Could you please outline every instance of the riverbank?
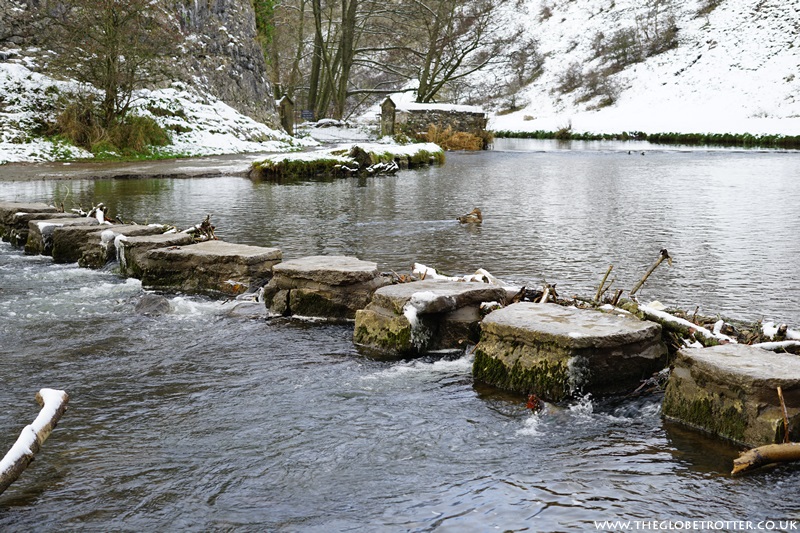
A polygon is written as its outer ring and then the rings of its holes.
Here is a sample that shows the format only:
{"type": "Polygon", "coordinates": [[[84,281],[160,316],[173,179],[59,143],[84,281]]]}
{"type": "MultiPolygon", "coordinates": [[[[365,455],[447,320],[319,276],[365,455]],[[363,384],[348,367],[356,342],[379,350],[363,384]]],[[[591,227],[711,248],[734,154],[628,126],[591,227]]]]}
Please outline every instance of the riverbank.
{"type": "Polygon", "coordinates": [[[756,135],[748,133],[739,134],[727,133],[647,133],[639,131],[615,133],[574,132],[569,126],[554,131],[538,130],[534,131],[518,130],[500,130],[492,132],[495,138],[558,140],[567,141],[571,140],[588,141],[643,141],[655,145],[663,145],[667,146],[678,145],[701,147],[705,146],[716,147],[766,148],[775,149],[800,149],[800,135],[756,135]]]}

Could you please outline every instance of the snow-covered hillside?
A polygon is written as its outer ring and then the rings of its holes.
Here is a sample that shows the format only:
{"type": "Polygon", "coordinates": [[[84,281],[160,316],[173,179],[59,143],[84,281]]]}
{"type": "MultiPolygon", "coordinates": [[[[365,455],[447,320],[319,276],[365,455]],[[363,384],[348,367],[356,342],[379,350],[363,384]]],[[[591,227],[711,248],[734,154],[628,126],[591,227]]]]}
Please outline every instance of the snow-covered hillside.
{"type": "Polygon", "coordinates": [[[597,99],[576,103],[582,94],[580,89],[564,94],[557,90],[570,66],[576,63],[584,74],[603,69],[603,58],[594,58],[598,32],[608,36],[621,29],[641,26],[647,4],[653,6],[656,0],[529,0],[522,9],[528,31],[539,40],[540,51],[545,57],[543,74],[518,94],[517,102],[525,108],[510,114],[493,117],[489,127],[498,130],[554,130],[571,125],[575,132],[616,133],[624,131],[667,132],[800,134],[800,0],[693,0],[672,2],[677,28],[677,47],[630,66],[608,78],[608,83],[615,91],[615,103],[595,110],[597,99]]]}
{"type": "MultiPolygon", "coordinates": [[[[137,92],[134,113],[154,119],[171,134],[172,144],[158,150],[164,155],[205,155],[250,152],[265,152],[294,150],[317,143],[311,138],[294,138],[242,114],[223,102],[207,94],[203,94],[181,82],[175,82],[171,87],[154,91],[142,90],[137,92]]],[[[37,124],[54,119],[53,101],[58,95],[81,90],[74,82],[56,80],[31,70],[35,63],[28,55],[13,53],[12,58],[0,62],[0,163],[50,161],[93,157],[90,152],[64,143],[34,135],[37,124]]]]}

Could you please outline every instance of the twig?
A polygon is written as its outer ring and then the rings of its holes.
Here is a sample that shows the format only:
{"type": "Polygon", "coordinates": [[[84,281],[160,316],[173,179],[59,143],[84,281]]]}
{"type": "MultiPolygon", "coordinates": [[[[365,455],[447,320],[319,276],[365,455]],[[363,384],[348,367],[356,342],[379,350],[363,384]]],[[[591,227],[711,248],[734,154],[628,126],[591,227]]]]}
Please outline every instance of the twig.
{"type": "Polygon", "coordinates": [[[666,259],[669,265],[672,266],[672,259],[666,249],[662,249],[659,254],[659,256],[655,263],[651,266],[642,278],[634,287],[630,292],[630,296],[634,295],[644,283],[656,268],[666,259]]]}
{"type": "Polygon", "coordinates": [[[613,298],[612,299],[610,303],[611,305],[616,307],[617,306],[622,295],[623,291],[622,289],[617,289],[613,298]]]}
{"type": "Polygon", "coordinates": [[[784,443],[789,443],[789,426],[787,409],[785,403],[782,391],[782,387],[778,386],[777,391],[781,406],[783,414],[784,426],[784,443]]]}
{"type": "Polygon", "coordinates": [[[601,281],[596,293],[595,301],[599,302],[602,295],[605,291],[604,287],[608,277],[613,269],[613,265],[610,265],[601,281]]]}

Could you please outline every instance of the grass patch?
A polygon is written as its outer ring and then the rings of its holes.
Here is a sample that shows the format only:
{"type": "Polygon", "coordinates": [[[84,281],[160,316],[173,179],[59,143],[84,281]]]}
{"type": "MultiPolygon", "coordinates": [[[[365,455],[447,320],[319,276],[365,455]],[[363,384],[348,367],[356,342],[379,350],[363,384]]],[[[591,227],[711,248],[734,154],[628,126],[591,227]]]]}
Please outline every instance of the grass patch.
{"type": "Polygon", "coordinates": [[[476,151],[484,149],[491,139],[490,136],[483,137],[472,133],[459,131],[453,131],[452,127],[442,128],[435,125],[430,125],[424,139],[425,141],[434,143],[440,146],[445,150],[450,151],[461,150],[476,151]]]}
{"type": "Polygon", "coordinates": [[[71,95],[71,101],[65,104],[56,117],[55,122],[42,125],[44,136],[57,138],[90,151],[102,159],[116,159],[124,157],[152,156],[155,147],[162,147],[171,144],[170,136],[154,119],[130,114],[111,124],[104,124],[101,118],[99,105],[95,97],[83,95],[71,95]]]}

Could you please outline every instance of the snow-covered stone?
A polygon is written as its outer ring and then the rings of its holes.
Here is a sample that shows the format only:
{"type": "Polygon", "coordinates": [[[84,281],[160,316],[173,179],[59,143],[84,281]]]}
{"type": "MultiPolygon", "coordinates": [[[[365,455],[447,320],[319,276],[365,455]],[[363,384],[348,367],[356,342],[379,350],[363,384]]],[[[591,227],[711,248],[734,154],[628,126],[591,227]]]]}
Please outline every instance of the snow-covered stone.
{"type": "Polygon", "coordinates": [[[432,350],[465,348],[468,343],[477,342],[479,331],[478,325],[481,319],[480,305],[485,302],[505,301],[506,290],[498,285],[486,283],[425,280],[421,281],[391,285],[378,289],[373,296],[372,302],[364,309],[357,312],[354,336],[356,344],[387,357],[401,357],[421,354],[432,350]]]}

